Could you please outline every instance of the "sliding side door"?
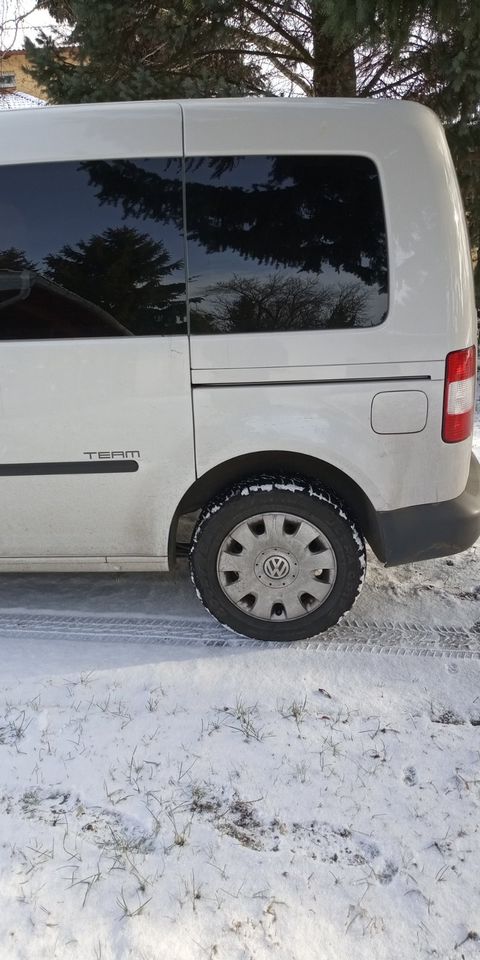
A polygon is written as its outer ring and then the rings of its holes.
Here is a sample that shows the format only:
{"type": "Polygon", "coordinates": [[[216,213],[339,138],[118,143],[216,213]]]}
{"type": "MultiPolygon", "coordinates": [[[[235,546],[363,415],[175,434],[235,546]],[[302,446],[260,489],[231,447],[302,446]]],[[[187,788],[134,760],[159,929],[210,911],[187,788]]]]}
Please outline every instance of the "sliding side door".
{"type": "Polygon", "coordinates": [[[25,117],[3,119],[0,176],[0,556],[4,561],[45,560],[52,566],[105,563],[107,557],[121,565],[163,566],[165,562],[169,525],[179,494],[194,478],[192,421],[186,316],[182,195],[182,145],[180,108],[174,104],[131,104],[30,111],[28,132],[25,117]]]}

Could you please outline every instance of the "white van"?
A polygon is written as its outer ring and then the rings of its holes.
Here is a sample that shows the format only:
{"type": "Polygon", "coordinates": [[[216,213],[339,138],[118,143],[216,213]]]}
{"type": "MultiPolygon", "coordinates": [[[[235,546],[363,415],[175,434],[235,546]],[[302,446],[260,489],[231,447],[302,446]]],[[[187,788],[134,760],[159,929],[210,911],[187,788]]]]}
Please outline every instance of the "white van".
{"type": "Polygon", "coordinates": [[[409,103],[355,100],[258,100],[254,99],[88,105],[7,112],[0,116],[0,571],[165,571],[175,562],[178,518],[201,510],[191,545],[191,571],[200,598],[218,620],[245,635],[265,639],[303,639],[330,627],[351,607],[365,576],[365,539],[387,566],[451,554],[469,547],[480,533],[480,478],[471,448],[476,366],[476,320],[468,239],[456,178],[441,125],[430,111],[409,103]]]}

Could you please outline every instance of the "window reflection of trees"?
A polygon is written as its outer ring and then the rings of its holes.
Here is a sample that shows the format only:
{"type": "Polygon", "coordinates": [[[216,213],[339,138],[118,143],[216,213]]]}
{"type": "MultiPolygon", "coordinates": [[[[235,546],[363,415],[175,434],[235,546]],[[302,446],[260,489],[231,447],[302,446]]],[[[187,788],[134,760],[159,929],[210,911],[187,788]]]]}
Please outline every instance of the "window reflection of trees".
{"type": "MultiPolygon", "coordinates": [[[[276,158],[258,157],[188,159],[186,166],[187,188],[187,215],[189,239],[199,243],[208,253],[215,254],[230,249],[246,259],[265,264],[321,273],[327,265],[354,274],[365,283],[378,286],[382,293],[387,290],[387,264],[385,227],[378,177],[372,161],[362,157],[281,156],[276,158]],[[241,186],[229,184],[229,175],[242,170],[247,183],[241,186]],[[259,175],[264,177],[262,182],[255,182],[259,175]]],[[[181,199],[170,180],[147,171],[127,160],[86,162],[80,166],[88,172],[101,203],[121,203],[125,215],[156,219],[181,226],[183,214],[181,199]]]]}
{"type": "MultiPolygon", "coordinates": [[[[78,240],[44,256],[40,264],[33,263],[25,251],[11,247],[0,252],[0,339],[125,336],[186,333],[184,259],[173,259],[163,239],[155,239],[150,232],[141,232],[129,224],[122,224],[78,240]]],[[[79,195],[72,199],[71,227],[75,221],[75,207],[81,204],[85,181],[83,176],[79,185],[79,195]]],[[[182,198],[182,185],[178,177],[169,184],[182,198]]],[[[183,229],[174,240],[177,249],[183,245],[183,229]]],[[[157,161],[163,165],[176,164],[177,175],[180,169],[179,161],[157,161]]],[[[53,164],[47,166],[47,182],[51,184],[53,164]]],[[[74,164],[74,169],[81,172],[83,165],[74,164]]],[[[142,171],[150,176],[159,176],[149,171],[142,171]]]]}
{"type": "Polygon", "coordinates": [[[101,235],[94,235],[86,242],[80,241],[75,248],[69,245],[64,246],[59,254],[47,256],[45,276],[54,281],[96,303],[115,317],[120,324],[136,335],[175,332],[178,313],[178,299],[184,295],[185,282],[169,282],[171,275],[183,267],[182,261],[172,262],[163,243],[155,241],[148,235],[126,226],[108,229],[101,235]]]}
{"type": "MultiPolygon", "coordinates": [[[[186,160],[192,332],[348,328],[353,326],[369,326],[384,319],[387,303],[387,257],[384,217],[377,173],[372,162],[362,157],[280,156],[276,157],[225,157],[186,160]]],[[[37,267],[24,251],[13,248],[0,252],[0,337],[11,338],[16,323],[33,326],[37,314],[37,336],[107,336],[185,333],[185,280],[180,276],[184,264],[167,249],[174,243],[178,250],[183,238],[181,163],[177,160],[140,161],[133,160],[86,161],[72,167],[88,178],[88,189],[100,207],[119,208],[113,226],[48,253],[37,267]],[[164,229],[160,240],[149,231],[148,223],[161,224],[164,229]]],[[[80,177],[80,203],[85,177],[80,177]]],[[[48,165],[50,184],[54,165],[48,165]]]]}
{"type": "Polygon", "coordinates": [[[334,287],[322,287],[316,278],[305,278],[285,275],[279,272],[262,279],[234,276],[230,281],[220,282],[206,291],[207,311],[200,306],[195,310],[193,333],[228,333],[235,329],[247,333],[256,331],[317,329],[334,328],[338,329],[365,325],[368,321],[368,294],[359,282],[339,283],[334,287]]]}
{"type": "Polygon", "coordinates": [[[0,253],[0,340],[35,339],[71,337],[130,336],[130,332],[111,315],[96,304],[47,279],[37,272],[23,252],[12,249],[0,253]],[[9,269],[10,263],[24,269],[9,269]]]}
{"type": "MultiPolygon", "coordinates": [[[[277,157],[241,157],[189,158],[186,165],[192,333],[226,330],[248,332],[258,329],[308,329],[367,326],[381,322],[386,313],[388,276],[385,225],[378,176],[372,161],[362,157],[281,156],[277,157]],[[269,267],[275,270],[275,280],[265,272],[269,267]],[[220,277],[215,287],[211,281],[213,275],[220,277]],[[238,274],[249,273],[241,282],[238,274]]],[[[183,214],[179,198],[169,182],[126,161],[105,162],[101,161],[83,164],[102,203],[120,203],[125,215],[158,219],[180,226],[183,214]]]]}
{"type": "Polygon", "coordinates": [[[387,291],[387,263],[385,225],[378,178],[373,162],[361,157],[282,156],[277,158],[249,157],[226,162],[224,157],[204,160],[200,166],[193,160],[190,172],[187,165],[187,211],[189,239],[200,243],[210,254],[232,249],[247,261],[254,260],[259,264],[321,274],[328,268],[349,273],[367,285],[377,287],[382,294],[387,291]],[[231,182],[242,178],[247,179],[247,185],[240,185],[231,182]]]}

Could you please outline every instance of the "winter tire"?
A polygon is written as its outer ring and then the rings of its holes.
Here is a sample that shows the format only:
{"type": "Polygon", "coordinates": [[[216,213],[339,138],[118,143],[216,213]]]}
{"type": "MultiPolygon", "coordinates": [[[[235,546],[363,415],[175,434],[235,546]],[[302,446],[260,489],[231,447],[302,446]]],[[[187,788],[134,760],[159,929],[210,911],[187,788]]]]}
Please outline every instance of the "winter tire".
{"type": "Polygon", "coordinates": [[[292,641],[310,638],[333,626],[350,609],[359,593],[364,580],[366,565],[364,539],[342,503],[320,486],[305,480],[264,477],[236,485],[205,507],[197,524],[190,553],[191,574],[198,595],[205,606],[218,621],[239,633],[256,639],[292,641]]]}

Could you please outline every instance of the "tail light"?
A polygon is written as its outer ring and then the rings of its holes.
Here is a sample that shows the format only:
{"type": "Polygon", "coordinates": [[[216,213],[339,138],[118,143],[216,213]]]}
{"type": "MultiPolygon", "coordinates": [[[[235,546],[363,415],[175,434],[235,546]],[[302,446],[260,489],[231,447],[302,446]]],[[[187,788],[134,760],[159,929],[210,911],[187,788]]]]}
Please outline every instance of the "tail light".
{"type": "Polygon", "coordinates": [[[472,434],[473,428],[475,397],[476,371],[476,347],[472,347],[447,354],[446,365],[442,438],[446,443],[453,443],[465,440],[472,434]]]}

